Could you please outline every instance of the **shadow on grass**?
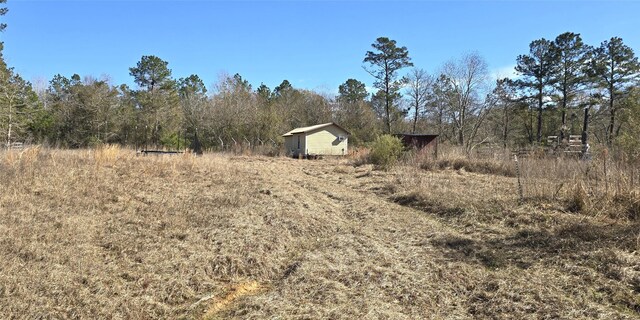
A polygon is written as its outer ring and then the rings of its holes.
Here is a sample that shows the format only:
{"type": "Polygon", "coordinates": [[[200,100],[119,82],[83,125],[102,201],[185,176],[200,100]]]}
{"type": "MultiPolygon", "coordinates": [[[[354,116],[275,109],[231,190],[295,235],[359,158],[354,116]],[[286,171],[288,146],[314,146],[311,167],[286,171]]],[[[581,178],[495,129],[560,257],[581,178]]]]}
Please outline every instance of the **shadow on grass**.
{"type": "Polygon", "coordinates": [[[631,252],[637,249],[636,239],[640,225],[636,224],[603,226],[585,223],[563,226],[552,231],[544,230],[524,229],[507,236],[499,236],[484,240],[478,240],[462,236],[446,235],[434,239],[430,242],[435,246],[441,248],[445,257],[471,265],[478,265],[491,270],[513,267],[528,269],[535,265],[563,269],[568,265],[580,266],[582,271],[577,274],[575,269],[564,271],[576,278],[576,283],[587,284],[596,294],[591,298],[601,303],[610,304],[626,313],[636,316],[640,315],[640,279],[625,277],[625,269],[632,267],[617,255],[615,249],[631,252]],[[595,278],[590,275],[595,273],[601,275],[595,278]]]}
{"type": "MultiPolygon", "coordinates": [[[[640,224],[616,225],[605,226],[581,222],[581,223],[564,225],[551,231],[547,230],[529,228],[520,230],[506,236],[498,236],[483,240],[479,240],[451,235],[434,239],[432,243],[437,247],[441,247],[450,258],[473,263],[479,263],[489,268],[499,268],[511,265],[526,269],[535,263],[544,263],[549,260],[568,259],[590,265],[589,261],[595,259],[600,260],[597,265],[614,265],[618,262],[609,255],[600,253],[617,249],[629,252],[637,250],[637,242],[636,238],[640,229],[640,224]]],[[[598,270],[603,272],[608,277],[619,281],[620,276],[611,270],[598,270]]]]}

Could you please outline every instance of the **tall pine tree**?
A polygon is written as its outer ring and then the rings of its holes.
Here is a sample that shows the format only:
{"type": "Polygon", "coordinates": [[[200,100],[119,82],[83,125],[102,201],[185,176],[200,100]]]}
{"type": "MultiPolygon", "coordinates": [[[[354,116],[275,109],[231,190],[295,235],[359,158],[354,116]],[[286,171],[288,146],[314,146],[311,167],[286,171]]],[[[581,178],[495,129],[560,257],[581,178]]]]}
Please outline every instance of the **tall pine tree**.
{"type": "Polygon", "coordinates": [[[600,46],[594,49],[591,53],[591,58],[588,73],[592,78],[596,87],[604,91],[607,101],[607,106],[609,118],[609,122],[607,126],[606,139],[607,144],[611,146],[613,141],[620,131],[620,124],[616,117],[619,110],[622,107],[619,101],[623,98],[623,92],[628,86],[639,78],[640,64],[632,49],[624,44],[622,39],[618,37],[614,37],[609,40],[602,42],[600,46]]]}
{"type": "Polygon", "coordinates": [[[537,105],[537,128],[536,139],[539,144],[542,139],[542,115],[545,104],[545,97],[549,94],[548,90],[551,85],[555,83],[553,76],[553,68],[554,64],[553,57],[552,42],[543,38],[532,42],[531,41],[529,54],[525,55],[521,55],[517,57],[517,63],[515,70],[521,74],[523,78],[518,81],[519,86],[528,90],[531,92],[530,97],[535,98],[537,105]]]}
{"type": "Polygon", "coordinates": [[[391,40],[386,37],[378,37],[372,47],[377,51],[367,51],[363,63],[369,63],[373,69],[364,69],[376,79],[374,85],[379,91],[377,96],[383,100],[384,104],[384,119],[386,132],[391,134],[391,124],[400,119],[405,114],[400,110],[399,105],[401,96],[400,89],[404,82],[398,78],[398,71],[403,68],[413,66],[406,47],[398,47],[395,40],[391,40]]]}
{"type": "Polygon", "coordinates": [[[584,85],[585,81],[585,71],[584,66],[588,58],[587,54],[589,47],[583,43],[580,34],[576,34],[571,32],[567,32],[557,36],[553,43],[552,50],[554,65],[552,80],[555,88],[559,93],[559,102],[562,113],[561,120],[560,140],[563,140],[566,136],[567,127],[566,122],[567,109],[573,106],[576,96],[584,85]]]}

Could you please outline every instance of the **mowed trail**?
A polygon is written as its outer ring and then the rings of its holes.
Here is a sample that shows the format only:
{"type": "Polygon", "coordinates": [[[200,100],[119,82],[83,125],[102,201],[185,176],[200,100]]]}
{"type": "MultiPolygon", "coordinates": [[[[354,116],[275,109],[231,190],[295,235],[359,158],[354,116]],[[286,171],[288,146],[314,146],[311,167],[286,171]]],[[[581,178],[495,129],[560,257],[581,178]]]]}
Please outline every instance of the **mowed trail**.
{"type": "MultiPolygon", "coordinates": [[[[375,171],[369,166],[353,167],[344,162],[331,160],[309,161],[280,159],[258,164],[267,184],[265,193],[288,204],[279,213],[304,222],[315,221],[310,228],[292,239],[296,245],[288,250],[287,268],[279,276],[268,280],[269,290],[237,300],[220,316],[245,318],[344,319],[463,319],[524,317],[555,318],[633,319],[638,317],[634,304],[637,294],[632,293],[618,301],[606,295],[593,295],[594,291],[624,290],[624,284],[593,272],[591,256],[582,262],[575,261],[576,257],[587,254],[588,246],[596,245],[563,233],[586,220],[560,212],[540,214],[527,206],[509,208],[518,201],[514,192],[515,179],[452,172],[428,173],[411,170],[407,173],[375,171]],[[431,194],[443,197],[432,201],[443,205],[416,209],[400,204],[394,196],[399,189],[441,188],[431,194]],[[562,230],[555,236],[545,232],[555,228],[562,230]],[[454,207],[462,203],[466,208],[454,207]]],[[[637,259],[633,257],[626,264],[633,268],[637,259]]],[[[255,166],[254,159],[242,159],[255,166]]]]}
{"type": "MultiPolygon", "coordinates": [[[[456,269],[454,259],[445,257],[441,249],[432,247],[431,241],[445,234],[458,234],[423,212],[392,202],[378,192],[391,184],[393,175],[366,167],[355,168],[332,160],[306,161],[287,159],[259,164],[265,180],[269,182],[266,193],[281,198],[290,205],[289,214],[302,216],[300,220],[315,219],[323,222],[312,233],[301,236],[290,265],[281,278],[271,282],[271,289],[263,294],[250,297],[240,303],[229,315],[252,317],[271,316],[314,318],[365,318],[414,319],[419,318],[468,317],[469,313],[461,302],[469,292],[466,280],[456,269]]],[[[483,270],[474,277],[484,277],[483,270]]],[[[243,159],[251,163],[252,159],[243,159]]]]}

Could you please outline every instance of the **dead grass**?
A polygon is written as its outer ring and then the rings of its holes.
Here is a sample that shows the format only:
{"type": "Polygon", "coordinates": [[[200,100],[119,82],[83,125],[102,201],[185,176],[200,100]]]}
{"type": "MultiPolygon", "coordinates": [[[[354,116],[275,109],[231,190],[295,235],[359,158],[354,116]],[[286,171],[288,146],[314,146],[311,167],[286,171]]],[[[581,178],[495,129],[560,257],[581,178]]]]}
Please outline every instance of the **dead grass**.
{"type": "MultiPolygon", "coordinates": [[[[576,156],[550,156],[541,151],[518,159],[517,167],[514,157],[508,151],[493,153],[488,155],[476,154],[469,155],[454,147],[447,146],[436,159],[431,151],[407,153],[404,164],[430,171],[450,170],[508,177],[516,177],[519,171],[524,200],[543,202],[563,202],[566,210],[587,215],[605,215],[615,219],[624,219],[637,220],[640,216],[640,170],[634,162],[614,160],[606,150],[596,152],[590,161],[581,160],[576,156]]],[[[512,192],[519,192],[516,185],[512,192]]]]}
{"type": "Polygon", "coordinates": [[[433,151],[429,150],[421,151],[414,151],[408,154],[406,162],[412,165],[417,166],[425,170],[433,171],[434,170],[463,170],[467,172],[473,172],[477,173],[499,175],[509,177],[516,177],[516,169],[514,163],[507,161],[503,161],[503,157],[493,158],[483,158],[471,157],[456,149],[452,148],[448,148],[441,152],[437,158],[433,156],[433,151]]]}
{"type": "MultiPolygon", "coordinates": [[[[568,210],[562,189],[556,197],[532,198],[532,189],[526,189],[529,200],[519,205],[515,178],[505,175],[472,173],[465,169],[424,170],[414,166],[401,166],[389,172],[375,171],[370,165],[352,166],[348,160],[301,161],[284,158],[221,155],[135,156],[135,152],[111,146],[96,150],[67,151],[38,149],[0,154],[0,318],[181,319],[222,318],[262,319],[266,318],[407,319],[552,318],[637,319],[640,315],[640,239],[638,220],[568,210]]],[[[593,191],[592,184],[583,186],[585,194],[593,191]]],[[[615,181],[611,179],[608,190],[616,190],[615,181]]],[[[585,211],[598,203],[584,203],[585,211]]],[[[574,190],[566,185],[566,196],[574,190]]]]}

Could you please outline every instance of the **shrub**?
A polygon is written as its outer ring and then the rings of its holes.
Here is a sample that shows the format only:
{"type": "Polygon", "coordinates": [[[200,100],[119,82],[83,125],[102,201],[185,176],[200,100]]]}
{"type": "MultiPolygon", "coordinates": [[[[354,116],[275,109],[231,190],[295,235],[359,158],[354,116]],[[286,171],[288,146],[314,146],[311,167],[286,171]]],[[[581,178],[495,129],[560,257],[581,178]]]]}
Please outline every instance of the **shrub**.
{"type": "Polygon", "coordinates": [[[392,167],[397,162],[403,151],[403,145],[399,138],[388,135],[381,135],[371,145],[371,150],[369,156],[369,158],[372,164],[381,169],[386,170],[392,167]]]}

